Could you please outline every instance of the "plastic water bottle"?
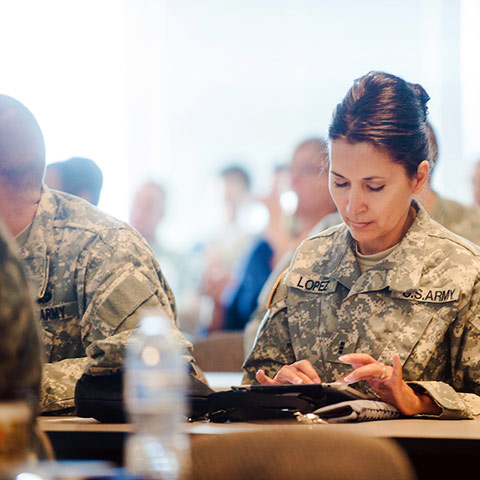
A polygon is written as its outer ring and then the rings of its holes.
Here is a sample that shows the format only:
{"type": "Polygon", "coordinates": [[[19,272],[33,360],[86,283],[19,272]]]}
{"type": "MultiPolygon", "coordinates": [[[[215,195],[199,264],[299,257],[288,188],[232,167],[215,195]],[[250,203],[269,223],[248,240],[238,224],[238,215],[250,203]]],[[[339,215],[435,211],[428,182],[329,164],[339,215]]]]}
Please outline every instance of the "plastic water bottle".
{"type": "Polygon", "coordinates": [[[175,340],[169,321],[164,316],[152,315],[143,319],[138,328],[133,334],[127,347],[125,383],[124,391],[127,410],[134,430],[127,439],[125,447],[125,463],[129,473],[147,478],[170,479],[183,479],[189,468],[189,442],[187,434],[181,431],[186,418],[186,400],[185,396],[187,376],[187,367],[180,348],[175,340]]]}

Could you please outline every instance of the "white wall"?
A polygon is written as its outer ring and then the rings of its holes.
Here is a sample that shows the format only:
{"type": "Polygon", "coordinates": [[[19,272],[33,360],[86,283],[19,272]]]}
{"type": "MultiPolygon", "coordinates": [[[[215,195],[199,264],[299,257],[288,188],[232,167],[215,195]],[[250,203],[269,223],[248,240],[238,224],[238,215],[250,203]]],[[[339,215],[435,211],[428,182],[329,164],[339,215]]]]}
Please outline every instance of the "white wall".
{"type": "Polygon", "coordinates": [[[431,95],[430,116],[439,136],[441,159],[434,183],[444,195],[470,202],[469,167],[480,149],[476,117],[480,100],[478,85],[479,9],[477,0],[183,0],[7,0],[0,3],[0,36],[1,92],[17,97],[34,112],[45,133],[49,163],[79,154],[96,160],[104,171],[105,185],[100,206],[120,218],[128,219],[128,207],[136,187],[145,178],[159,179],[168,185],[170,211],[163,235],[169,243],[181,249],[208,235],[215,228],[220,211],[213,192],[215,172],[229,160],[242,160],[254,173],[256,191],[267,190],[270,170],[275,162],[287,161],[296,143],[306,136],[326,133],[331,112],[355,78],[372,69],[386,70],[423,85],[431,95]]]}
{"type": "MultiPolygon", "coordinates": [[[[463,0],[461,14],[461,92],[462,118],[462,137],[463,155],[456,164],[457,174],[464,178],[468,179],[471,174],[472,164],[480,159],[480,123],[479,119],[480,107],[480,63],[479,59],[480,37],[480,2],[476,0],[463,0]]],[[[467,181],[463,186],[470,195],[470,186],[467,181]]],[[[451,165],[456,163],[452,160],[451,165]]]]}
{"type": "Polygon", "coordinates": [[[120,214],[128,209],[127,145],[125,35],[123,3],[116,0],[84,0],[80,1],[64,0],[5,0],[0,2],[0,92],[21,100],[36,116],[44,133],[47,153],[47,162],[62,160],[72,156],[87,156],[97,161],[103,170],[105,179],[102,204],[115,214],[120,214]]]}
{"type": "MultiPolygon", "coordinates": [[[[388,71],[423,85],[430,94],[431,119],[439,135],[442,155],[434,183],[443,194],[468,201],[468,189],[461,188],[466,179],[459,175],[458,162],[462,162],[462,128],[460,78],[460,1],[412,0],[393,1],[371,0],[245,0],[239,2],[216,0],[177,0],[167,2],[167,76],[169,161],[178,167],[170,181],[185,189],[175,197],[176,217],[186,219],[192,231],[199,230],[198,220],[203,204],[191,198],[202,198],[210,177],[222,162],[239,157],[256,172],[258,189],[266,185],[272,164],[279,160],[287,160],[296,143],[306,136],[326,133],[332,110],[356,78],[372,69],[388,71]],[[187,164],[192,176],[187,179],[181,172],[187,164]]],[[[172,220],[172,232],[179,232],[172,220]]]]}

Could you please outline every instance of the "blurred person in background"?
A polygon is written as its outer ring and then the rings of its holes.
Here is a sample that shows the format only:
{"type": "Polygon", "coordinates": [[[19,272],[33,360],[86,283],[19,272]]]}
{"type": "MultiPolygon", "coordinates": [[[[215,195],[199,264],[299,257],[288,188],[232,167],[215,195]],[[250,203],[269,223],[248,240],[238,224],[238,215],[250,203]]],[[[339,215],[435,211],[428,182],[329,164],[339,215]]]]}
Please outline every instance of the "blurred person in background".
{"type": "Polygon", "coordinates": [[[301,241],[306,238],[317,223],[328,215],[337,211],[329,192],[328,183],[328,147],[326,141],[322,138],[311,138],[300,143],[295,150],[290,167],[290,176],[291,186],[298,199],[298,204],[292,219],[292,236],[291,247],[296,248],[301,241]]]}
{"type": "Polygon", "coordinates": [[[194,272],[190,269],[195,268],[193,264],[197,259],[193,252],[182,254],[164,245],[161,239],[161,227],[167,213],[167,192],[164,186],[154,181],[145,181],[136,192],[131,206],[129,223],[143,236],[151,248],[161,266],[169,285],[172,289],[175,296],[178,312],[179,327],[183,333],[191,337],[195,334],[196,323],[188,311],[191,291],[197,289],[194,272]]]}
{"type": "Polygon", "coordinates": [[[251,240],[251,234],[242,223],[242,212],[246,210],[252,201],[251,186],[251,179],[247,169],[237,164],[232,164],[223,168],[219,173],[221,196],[224,207],[224,221],[217,238],[208,243],[204,248],[204,266],[199,288],[204,300],[202,309],[207,312],[206,317],[199,320],[200,324],[198,335],[203,336],[209,332],[221,329],[223,321],[223,307],[221,299],[222,292],[231,280],[234,268],[241,254],[251,240]],[[205,308],[205,299],[210,304],[210,308],[205,308]]]}
{"type": "MultiPolygon", "coordinates": [[[[240,260],[233,278],[222,294],[222,300],[224,309],[223,330],[243,330],[257,306],[257,300],[262,288],[275,267],[283,258],[287,252],[293,252],[300,242],[309,235],[315,225],[327,216],[337,211],[328,188],[328,155],[327,144],[323,138],[310,138],[303,141],[295,148],[288,171],[291,187],[297,198],[297,205],[293,215],[285,216],[283,232],[277,227],[273,229],[267,228],[240,260]]],[[[334,223],[340,223],[337,216],[334,223]]]]}
{"type": "Polygon", "coordinates": [[[220,175],[225,209],[226,223],[226,227],[235,230],[241,229],[239,222],[241,209],[251,200],[251,179],[247,170],[243,167],[239,165],[231,165],[224,168],[220,171],[220,175]]]}
{"type": "Polygon", "coordinates": [[[89,158],[79,157],[73,157],[64,161],[56,162],[47,165],[44,178],[44,182],[49,188],[74,195],[84,199],[97,207],[103,183],[103,175],[101,170],[95,162],[89,158]]]}
{"type": "Polygon", "coordinates": [[[267,195],[258,199],[267,208],[268,214],[268,223],[263,234],[266,238],[270,238],[275,246],[273,250],[273,263],[276,264],[279,258],[283,255],[285,248],[288,248],[291,238],[291,234],[289,226],[289,221],[292,213],[289,209],[288,200],[285,203],[285,198],[291,193],[290,184],[289,164],[279,164],[274,167],[272,183],[271,189],[267,195]]]}
{"type": "Polygon", "coordinates": [[[480,207],[476,205],[465,205],[450,199],[444,198],[435,191],[432,186],[432,179],[439,155],[439,149],[437,136],[430,122],[428,120],[426,124],[428,140],[430,173],[427,184],[424,190],[417,197],[425,209],[433,219],[453,232],[477,244],[480,244],[480,207]]]}
{"type": "Polygon", "coordinates": [[[169,249],[161,242],[159,228],[166,215],[167,200],[165,188],[159,183],[152,181],[147,181],[141,185],[135,194],[130,213],[130,225],[136,229],[145,239],[153,251],[157,259],[162,266],[162,269],[176,297],[180,294],[179,289],[180,267],[181,257],[175,252],[169,249]]]}
{"type": "Polygon", "coordinates": [[[145,239],[155,253],[160,252],[161,248],[157,234],[157,229],[165,215],[165,204],[166,196],[164,186],[152,181],[147,181],[136,191],[130,213],[130,223],[145,239]]]}

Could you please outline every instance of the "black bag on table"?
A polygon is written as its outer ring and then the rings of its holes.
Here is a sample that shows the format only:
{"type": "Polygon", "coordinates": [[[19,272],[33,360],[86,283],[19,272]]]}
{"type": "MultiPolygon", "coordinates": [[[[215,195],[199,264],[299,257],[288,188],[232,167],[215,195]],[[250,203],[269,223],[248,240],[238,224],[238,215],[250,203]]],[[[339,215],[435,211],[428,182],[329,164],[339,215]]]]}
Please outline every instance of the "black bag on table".
{"type": "Polygon", "coordinates": [[[242,421],[283,419],[294,418],[295,412],[310,413],[320,407],[353,399],[368,398],[365,394],[353,389],[345,384],[316,384],[314,385],[249,385],[234,387],[230,390],[212,393],[208,397],[208,412],[202,417],[216,423],[242,421]]]}
{"type": "MultiPolygon", "coordinates": [[[[76,415],[80,417],[93,418],[106,423],[126,423],[128,419],[123,398],[123,370],[112,374],[95,376],[84,374],[79,380],[76,385],[75,392],[76,415]]],[[[187,396],[188,410],[187,414],[192,418],[197,418],[203,416],[208,410],[208,396],[213,393],[213,390],[193,376],[189,375],[188,391],[187,396]]]]}
{"type": "MultiPolygon", "coordinates": [[[[324,406],[349,400],[370,398],[368,396],[344,384],[294,385],[247,385],[235,387],[227,391],[214,392],[211,388],[190,375],[187,395],[188,401],[188,415],[191,421],[206,419],[215,423],[257,420],[265,420],[293,418],[296,412],[309,413],[324,406]]],[[[77,383],[75,392],[76,414],[81,417],[94,418],[102,422],[115,423],[124,423],[128,420],[123,399],[123,370],[116,373],[102,376],[83,375],[77,383]]]]}

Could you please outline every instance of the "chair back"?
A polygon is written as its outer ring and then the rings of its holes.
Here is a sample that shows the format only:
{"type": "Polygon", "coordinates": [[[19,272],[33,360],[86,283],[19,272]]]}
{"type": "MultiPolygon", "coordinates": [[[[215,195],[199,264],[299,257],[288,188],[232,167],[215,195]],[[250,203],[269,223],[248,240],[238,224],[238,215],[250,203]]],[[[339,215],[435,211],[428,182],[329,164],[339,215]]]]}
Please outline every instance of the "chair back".
{"type": "Polygon", "coordinates": [[[197,363],[202,370],[208,372],[238,372],[242,371],[242,365],[244,361],[244,335],[243,331],[221,331],[214,332],[207,337],[196,341],[193,345],[193,355],[197,363]]]}
{"type": "Polygon", "coordinates": [[[197,435],[192,438],[192,467],[191,478],[197,480],[239,480],[243,479],[282,480],[298,480],[302,479],[315,480],[412,480],[416,478],[414,470],[404,451],[393,440],[371,437],[332,430],[329,426],[321,425],[310,426],[304,425],[291,425],[280,427],[269,427],[259,430],[227,434],[197,435]]]}

